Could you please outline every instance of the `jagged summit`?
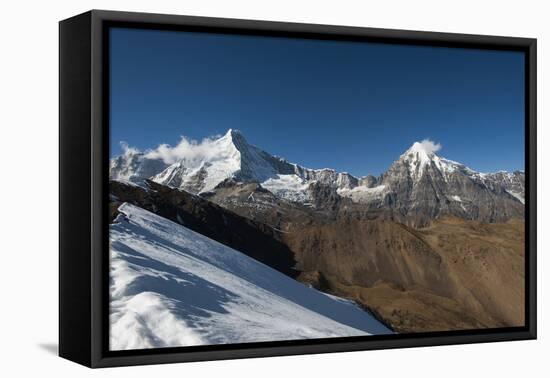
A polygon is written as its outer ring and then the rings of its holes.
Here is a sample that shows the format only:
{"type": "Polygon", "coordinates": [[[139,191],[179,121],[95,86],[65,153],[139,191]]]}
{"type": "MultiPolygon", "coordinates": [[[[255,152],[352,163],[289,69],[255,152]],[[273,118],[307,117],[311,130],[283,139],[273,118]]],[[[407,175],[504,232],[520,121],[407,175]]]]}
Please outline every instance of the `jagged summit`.
{"type": "Polygon", "coordinates": [[[426,139],[421,142],[414,142],[412,145],[402,156],[413,155],[419,156],[420,158],[424,158],[428,159],[436,154],[434,152],[440,151],[441,145],[426,139]]]}
{"type": "Polygon", "coordinates": [[[394,163],[390,169],[390,171],[401,165],[406,165],[410,176],[415,180],[421,179],[426,171],[435,170],[446,178],[449,174],[458,170],[463,171],[475,172],[462,164],[445,158],[437,154],[441,147],[440,143],[435,143],[427,138],[424,141],[413,143],[411,147],[402,154],[398,160],[394,163]]]}
{"type": "Polygon", "coordinates": [[[227,131],[220,139],[230,139],[234,140],[235,139],[240,140],[246,142],[246,140],[243,133],[240,130],[236,129],[229,128],[227,131]]]}
{"type": "Polygon", "coordinates": [[[232,179],[239,182],[256,182],[260,183],[276,178],[281,174],[294,174],[295,166],[260,149],[248,143],[244,136],[239,130],[229,129],[221,138],[201,143],[200,148],[194,147],[199,151],[191,158],[186,157],[179,160],[154,176],[151,179],[162,184],[196,193],[201,193],[211,191],[218,185],[228,179],[232,179]]]}
{"type": "Polygon", "coordinates": [[[400,160],[408,161],[414,163],[422,165],[429,164],[429,162],[437,158],[436,152],[442,147],[438,144],[436,144],[429,140],[424,140],[421,142],[414,142],[411,147],[400,156],[400,160]]]}

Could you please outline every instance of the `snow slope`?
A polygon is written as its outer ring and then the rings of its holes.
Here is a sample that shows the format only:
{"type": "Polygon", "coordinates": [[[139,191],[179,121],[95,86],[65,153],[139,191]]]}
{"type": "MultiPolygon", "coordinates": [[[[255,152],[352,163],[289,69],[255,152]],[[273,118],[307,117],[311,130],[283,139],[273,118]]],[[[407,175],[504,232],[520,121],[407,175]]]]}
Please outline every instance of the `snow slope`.
{"type": "Polygon", "coordinates": [[[135,206],[125,203],[119,207],[120,214],[110,229],[111,260],[110,281],[111,308],[110,313],[110,350],[232,343],[382,334],[391,332],[373,317],[350,302],[323,294],[296,281],[239,252],[175,223],[135,206]]]}
{"type": "Polygon", "coordinates": [[[152,180],[162,184],[192,192],[199,193],[211,191],[219,184],[230,177],[241,182],[256,182],[260,183],[270,179],[277,180],[283,175],[283,184],[285,178],[292,181],[292,176],[298,177],[294,174],[295,166],[281,159],[269,154],[255,146],[249,144],[239,131],[230,129],[225,135],[217,139],[203,141],[199,148],[197,144],[183,146],[182,153],[187,149],[195,151],[192,153],[188,153],[164,170],[153,176],[152,180]]]}
{"type": "Polygon", "coordinates": [[[372,188],[365,186],[357,186],[352,189],[338,189],[337,192],[340,196],[345,197],[351,198],[355,202],[369,202],[373,200],[382,198],[385,193],[384,191],[386,187],[385,185],[380,185],[372,188]]]}
{"type": "Polygon", "coordinates": [[[441,157],[436,154],[440,147],[439,145],[434,145],[432,141],[425,140],[421,142],[416,142],[404,153],[400,157],[399,161],[408,164],[410,173],[413,179],[416,180],[420,179],[426,168],[428,166],[433,163],[440,173],[446,178],[448,174],[458,171],[474,172],[460,163],[447,159],[441,157]]]}
{"type": "Polygon", "coordinates": [[[226,179],[235,175],[241,168],[241,152],[236,148],[232,139],[232,131],[230,130],[226,135],[216,140],[209,141],[205,146],[194,153],[189,153],[167,168],[163,171],[152,177],[153,181],[173,187],[184,189],[194,193],[211,190],[218,184],[226,179]]]}

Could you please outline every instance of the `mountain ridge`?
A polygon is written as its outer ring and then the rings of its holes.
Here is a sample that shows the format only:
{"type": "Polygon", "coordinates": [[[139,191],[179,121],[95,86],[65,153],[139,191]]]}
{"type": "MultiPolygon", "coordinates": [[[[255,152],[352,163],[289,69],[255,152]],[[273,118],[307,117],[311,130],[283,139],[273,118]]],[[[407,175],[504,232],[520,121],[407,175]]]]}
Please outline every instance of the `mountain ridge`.
{"type": "Polygon", "coordinates": [[[191,157],[186,156],[169,165],[158,159],[147,158],[148,154],[136,152],[119,156],[111,161],[110,178],[138,182],[146,178],[161,184],[199,194],[215,191],[221,185],[227,185],[228,180],[237,183],[257,183],[281,199],[306,206],[320,208],[329,207],[335,210],[348,199],[371,210],[382,211],[388,217],[413,219],[413,224],[422,225],[431,219],[447,214],[468,219],[477,219],[493,222],[502,221],[515,217],[522,217],[525,200],[525,173],[521,171],[486,173],[477,172],[458,162],[441,157],[436,153],[440,146],[428,141],[416,142],[391,164],[387,171],[377,177],[370,175],[359,177],[329,168],[310,169],[270,154],[256,146],[249,144],[243,134],[237,130],[230,129],[222,137],[210,140],[208,148],[191,157]]]}

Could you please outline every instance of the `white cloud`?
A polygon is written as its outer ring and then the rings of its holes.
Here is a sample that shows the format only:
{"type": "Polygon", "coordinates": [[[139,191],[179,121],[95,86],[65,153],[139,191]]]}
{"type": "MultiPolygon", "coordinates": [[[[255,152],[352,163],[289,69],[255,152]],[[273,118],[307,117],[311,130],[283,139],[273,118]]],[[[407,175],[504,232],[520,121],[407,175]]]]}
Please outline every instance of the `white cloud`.
{"type": "Polygon", "coordinates": [[[209,160],[214,159],[218,157],[222,157],[227,150],[219,136],[206,138],[199,142],[182,136],[180,141],[177,145],[173,147],[167,144],[161,144],[156,149],[145,151],[145,157],[152,159],[161,159],[167,164],[172,164],[183,159],[190,162],[194,161],[209,160]]]}
{"type": "Polygon", "coordinates": [[[429,154],[434,153],[438,151],[443,147],[440,143],[436,143],[433,141],[429,139],[425,139],[420,142],[417,142],[424,151],[429,154]]]}
{"type": "Polygon", "coordinates": [[[119,143],[124,155],[132,155],[138,153],[139,153],[139,150],[137,148],[131,147],[129,146],[127,142],[123,141],[122,141],[119,143]]]}

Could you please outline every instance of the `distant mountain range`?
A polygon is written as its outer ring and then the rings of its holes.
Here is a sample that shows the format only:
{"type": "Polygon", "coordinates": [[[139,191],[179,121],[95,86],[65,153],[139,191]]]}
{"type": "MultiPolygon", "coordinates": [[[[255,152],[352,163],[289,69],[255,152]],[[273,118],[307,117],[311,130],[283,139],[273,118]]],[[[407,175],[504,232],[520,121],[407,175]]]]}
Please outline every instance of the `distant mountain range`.
{"type": "Polygon", "coordinates": [[[218,204],[235,206],[235,190],[242,192],[244,185],[248,185],[250,191],[239,206],[260,206],[254,199],[254,191],[260,198],[267,191],[279,200],[277,206],[297,206],[327,211],[360,213],[364,216],[391,219],[418,226],[445,215],[452,215],[460,218],[490,222],[499,222],[518,217],[523,217],[525,197],[525,176],[524,171],[487,173],[476,172],[462,164],[442,157],[417,141],[397,159],[386,172],[377,177],[372,176],[356,177],[348,173],[327,169],[310,169],[272,155],[248,143],[243,134],[236,130],[229,130],[225,135],[211,142],[208,147],[211,151],[204,151],[201,155],[182,158],[172,164],[167,164],[158,157],[151,157],[147,153],[128,148],[124,154],[112,159],[110,165],[110,179],[140,183],[145,179],[207,197],[213,197],[218,204]],[[225,198],[218,193],[226,193],[225,198]]]}

